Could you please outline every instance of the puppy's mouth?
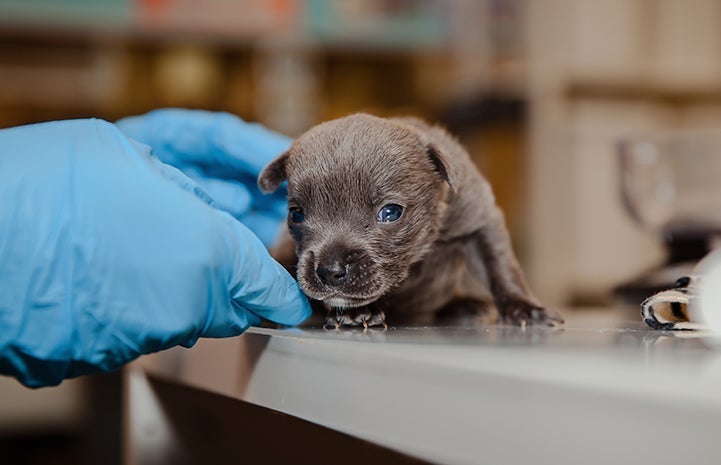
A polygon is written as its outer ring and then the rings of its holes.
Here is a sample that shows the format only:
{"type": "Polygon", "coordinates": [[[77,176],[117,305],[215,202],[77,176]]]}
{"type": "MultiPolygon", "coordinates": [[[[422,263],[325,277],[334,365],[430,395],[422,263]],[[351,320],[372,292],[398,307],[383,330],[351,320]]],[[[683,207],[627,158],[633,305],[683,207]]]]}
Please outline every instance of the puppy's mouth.
{"type": "MultiPolygon", "coordinates": [[[[309,298],[323,302],[327,306],[337,309],[354,308],[364,306],[372,303],[381,298],[385,294],[382,292],[372,293],[372,295],[368,295],[360,288],[358,294],[352,292],[348,289],[332,289],[326,286],[322,286],[314,282],[310,282],[302,277],[299,280],[300,287],[309,298]]],[[[380,290],[376,288],[376,291],[380,290]]]]}
{"type": "Polygon", "coordinates": [[[319,299],[327,305],[337,310],[340,310],[348,308],[354,308],[364,306],[369,304],[377,300],[380,296],[376,297],[368,298],[340,297],[330,297],[322,299],[319,299]]]}

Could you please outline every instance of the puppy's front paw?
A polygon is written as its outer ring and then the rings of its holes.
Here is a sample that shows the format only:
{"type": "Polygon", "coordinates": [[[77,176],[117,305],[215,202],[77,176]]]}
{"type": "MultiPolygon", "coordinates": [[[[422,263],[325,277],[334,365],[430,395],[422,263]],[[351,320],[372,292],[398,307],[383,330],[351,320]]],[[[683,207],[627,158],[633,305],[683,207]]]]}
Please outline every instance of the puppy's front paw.
{"type": "Polygon", "coordinates": [[[563,318],[558,314],[543,307],[519,298],[510,298],[504,300],[499,307],[499,323],[523,326],[527,325],[548,326],[558,326],[564,323],[563,318]]]}
{"type": "Polygon", "coordinates": [[[387,325],[385,322],[385,314],[381,309],[370,307],[365,307],[345,309],[340,310],[334,309],[329,310],[326,317],[324,328],[328,329],[344,327],[358,327],[362,326],[365,329],[375,326],[381,326],[387,330],[387,325]]]}

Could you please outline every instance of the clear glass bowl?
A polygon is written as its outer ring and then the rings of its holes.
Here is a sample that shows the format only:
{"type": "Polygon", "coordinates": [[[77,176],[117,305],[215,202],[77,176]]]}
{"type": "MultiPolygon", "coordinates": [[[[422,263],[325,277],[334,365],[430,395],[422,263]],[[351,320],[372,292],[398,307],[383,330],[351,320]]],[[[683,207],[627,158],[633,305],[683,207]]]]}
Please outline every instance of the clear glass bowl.
{"type": "Polygon", "coordinates": [[[629,213],[642,227],[655,233],[665,240],[672,238],[716,236],[721,230],[721,130],[668,131],[662,134],[637,136],[625,139],[619,145],[623,201],[629,213]]]}

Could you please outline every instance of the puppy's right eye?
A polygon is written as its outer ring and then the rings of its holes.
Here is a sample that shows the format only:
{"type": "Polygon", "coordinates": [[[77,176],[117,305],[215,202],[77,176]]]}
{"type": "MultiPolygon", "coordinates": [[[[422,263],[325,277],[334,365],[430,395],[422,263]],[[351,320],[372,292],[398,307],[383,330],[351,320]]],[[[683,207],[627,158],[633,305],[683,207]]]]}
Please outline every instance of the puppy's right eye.
{"type": "Polygon", "coordinates": [[[388,223],[397,221],[401,216],[403,212],[403,207],[399,205],[395,204],[387,204],[381,208],[377,215],[377,221],[384,223],[388,223]]]}
{"type": "Polygon", "coordinates": [[[304,213],[302,209],[297,207],[291,207],[289,210],[288,216],[289,220],[293,223],[302,223],[304,220],[304,213]]]}

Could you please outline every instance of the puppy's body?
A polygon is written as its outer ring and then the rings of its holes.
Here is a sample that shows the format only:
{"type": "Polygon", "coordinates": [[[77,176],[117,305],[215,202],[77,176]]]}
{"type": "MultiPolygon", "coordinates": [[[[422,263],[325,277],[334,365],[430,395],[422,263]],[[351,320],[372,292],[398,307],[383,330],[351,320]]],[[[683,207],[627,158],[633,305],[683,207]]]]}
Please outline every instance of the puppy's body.
{"type": "Polygon", "coordinates": [[[514,255],[502,215],[497,206],[490,186],[477,170],[460,144],[442,129],[412,118],[382,119],[362,113],[318,125],[296,140],[289,150],[268,165],[259,177],[259,185],[265,192],[275,190],[283,180],[288,180],[289,200],[289,233],[274,251],[275,258],[295,272],[303,291],[311,298],[322,302],[328,311],[326,323],[333,325],[382,325],[387,317],[391,324],[432,324],[438,322],[457,322],[487,316],[494,303],[502,320],[517,323],[558,323],[560,318],[544,310],[532,294],[514,255]]]}

